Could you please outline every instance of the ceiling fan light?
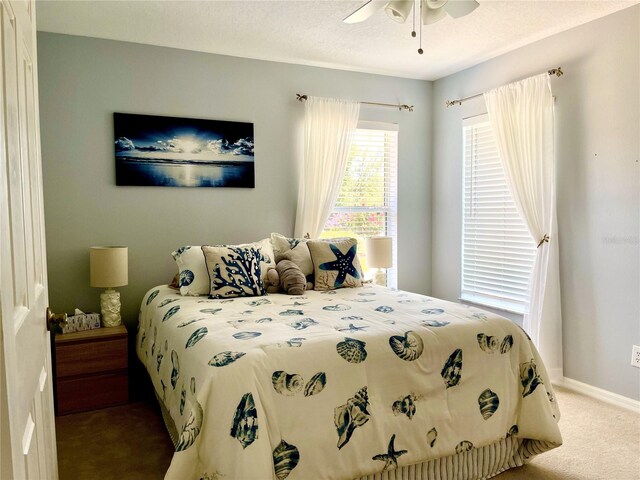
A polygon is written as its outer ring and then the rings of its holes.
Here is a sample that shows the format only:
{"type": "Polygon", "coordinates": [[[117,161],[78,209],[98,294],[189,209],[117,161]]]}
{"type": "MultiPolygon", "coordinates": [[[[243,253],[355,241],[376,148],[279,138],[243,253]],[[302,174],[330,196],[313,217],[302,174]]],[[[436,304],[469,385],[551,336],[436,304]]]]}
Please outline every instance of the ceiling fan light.
{"type": "Polygon", "coordinates": [[[429,25],[437,22],[446,17],[447,13],[442,7],[438,8],[433,8],[427,7],[425,9],[423,5],[422,12],[422,23],[425,25],[429,25]]]}
{"type": "Polygon", "coordinates": [[[454,18],[459,18],[463,16],[467,15],[474,11],[479,5],[478,1],[472,0],[453,0],[447,2],[444,8],[449,15],[454,18]]]}
{"type": "Polygon", "coordinates": [[[449,0],[422,0],[423,2],[423,8],[434,9],[438,9],[442,7],[449,2],[447,1],[449,0]]]}
{"type": "Polygon", "coordinates": [[[393,0],[386,5],[385,10],[388,16],[397,22],[404,23],[409,15],[413,6],[413,0],[393,0]]]}

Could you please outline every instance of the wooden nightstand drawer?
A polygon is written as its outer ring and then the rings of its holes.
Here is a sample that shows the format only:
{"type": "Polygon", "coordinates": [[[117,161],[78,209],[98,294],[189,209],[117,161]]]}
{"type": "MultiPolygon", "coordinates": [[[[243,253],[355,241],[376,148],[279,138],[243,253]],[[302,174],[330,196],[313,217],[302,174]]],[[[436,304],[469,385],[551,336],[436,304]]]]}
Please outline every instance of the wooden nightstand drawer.
{"type": "Polygon", "coordinates": [[[128,374],[126,372],[118,374],[106,374],[87,377],[78,377],[71,379],[59,380],[57,384],[58,406],[58,414],[62,415],[69,413],[123,404],[128,403],[128,374]]]}
{"type": "Polygon", "coordinates": [[[57,346],[56,357],[57,374],[58,378],[94,373],[98,373],[127,368],[127,355],[128,347],[126,338],[118,338],[97,342],[97,341],[82,343],[71,343],[57,346]]]}
{"type": "Polygon", "coordinates": [[[56,409],[58,415],[128,403],[128,341],[126,328],[121,325],[113,328],[103,328],[55,336],[56,409]]]}

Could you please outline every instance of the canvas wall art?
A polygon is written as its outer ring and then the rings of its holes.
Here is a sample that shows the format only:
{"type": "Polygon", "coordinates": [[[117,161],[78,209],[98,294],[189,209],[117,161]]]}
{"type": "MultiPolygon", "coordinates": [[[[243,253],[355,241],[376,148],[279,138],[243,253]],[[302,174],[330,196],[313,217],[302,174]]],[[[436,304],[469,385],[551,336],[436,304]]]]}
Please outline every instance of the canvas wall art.
{"type": "Polygon", "coordinates": [[[114,113],[114,127],[116,178],[116,185],[195,187],[230,187],[255,188],[254,151],[254,136],[252,123],[118,113],[114,113]]]}

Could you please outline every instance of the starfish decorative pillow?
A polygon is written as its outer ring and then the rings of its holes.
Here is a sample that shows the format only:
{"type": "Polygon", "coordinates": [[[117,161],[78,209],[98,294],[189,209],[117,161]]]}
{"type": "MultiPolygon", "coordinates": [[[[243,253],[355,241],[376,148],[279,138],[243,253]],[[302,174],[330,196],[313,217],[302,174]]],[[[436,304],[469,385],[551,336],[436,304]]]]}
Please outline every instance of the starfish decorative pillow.
{"type": "Polygon", "coordinates": [[[362,286],[362,269],[357,254],[357,240],[353,238],[345,238],[343,239],[332,239],[327,241],[313,240],[307,242],[311,255],[314,267],[315,284],[314,290],[331,290],[344,287],[351,288],[362,286]]]}

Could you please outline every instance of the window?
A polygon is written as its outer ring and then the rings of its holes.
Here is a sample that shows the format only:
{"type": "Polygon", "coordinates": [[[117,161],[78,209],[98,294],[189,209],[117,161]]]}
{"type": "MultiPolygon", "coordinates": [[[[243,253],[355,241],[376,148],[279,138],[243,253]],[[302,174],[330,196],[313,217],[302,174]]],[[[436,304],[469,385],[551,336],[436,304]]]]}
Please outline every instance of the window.
{"type": "Polygon", "coordinates": [[[396,272],[397,258],[396,250],[397,240],[397,153],[398,131],[396,125],[376,122],[360,122],[353,141],[346,167],[346,171],[336,203],[325,225],[321,237],[326,238],[346,236],[358,238],[358,255],[365,273],[367,272],[366,258],[365,237],[380,235],[393,236],[393,268],[387,269],[387,285],[393,287],[397,286],[397,276],[396,272]]]}
{"type": "Polygon", "coordinates": [[[536,247],[516,208],[508,188],[487,114],[464,120],[464,163],[462,273],[461,300],[522,314],[529,310],[528,285],[534,263],[536,247]]]}

